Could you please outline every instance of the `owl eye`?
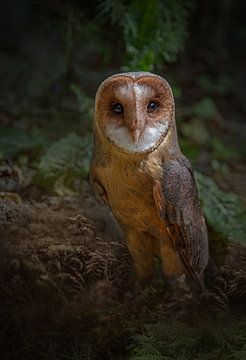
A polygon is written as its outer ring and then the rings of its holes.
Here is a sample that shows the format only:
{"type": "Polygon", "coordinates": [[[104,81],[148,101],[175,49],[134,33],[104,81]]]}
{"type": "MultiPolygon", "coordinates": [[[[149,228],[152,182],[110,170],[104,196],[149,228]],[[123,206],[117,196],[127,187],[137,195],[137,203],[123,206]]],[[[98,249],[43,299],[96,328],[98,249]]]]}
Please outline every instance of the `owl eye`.
{"type": "Polygon", "coordinates": [[[112,105],[112,109],[115,113],[120,114],[121,114],[125,111],[124,110],[123,106],[119,103],[113,103],[112,105]]]}
{"type": "Polygon", "coordinates": [[[158,106],[156,102],[152,101],[150,101],[147,106],[147,112],[151,113],[156,111],[158,108],[158,106]]]}

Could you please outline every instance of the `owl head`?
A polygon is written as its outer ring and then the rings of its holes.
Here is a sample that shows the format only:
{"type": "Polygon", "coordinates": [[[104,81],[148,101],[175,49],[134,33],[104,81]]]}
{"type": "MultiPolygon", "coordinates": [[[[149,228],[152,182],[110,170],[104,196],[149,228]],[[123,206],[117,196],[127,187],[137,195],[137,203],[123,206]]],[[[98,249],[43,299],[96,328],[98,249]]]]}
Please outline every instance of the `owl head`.
{"type": "Polygon", "coordinates": [[[174,101],[172,91],[166,80],[159,76],[148,72],[132,72],[113,75],[105,80],[99,87],[96,95],[95,110],[95,125],[98,131],[111,143],[122,151],[128,153],[144,153],[152,151],[158,147],[166,138],[174,121],[174,101]]]}

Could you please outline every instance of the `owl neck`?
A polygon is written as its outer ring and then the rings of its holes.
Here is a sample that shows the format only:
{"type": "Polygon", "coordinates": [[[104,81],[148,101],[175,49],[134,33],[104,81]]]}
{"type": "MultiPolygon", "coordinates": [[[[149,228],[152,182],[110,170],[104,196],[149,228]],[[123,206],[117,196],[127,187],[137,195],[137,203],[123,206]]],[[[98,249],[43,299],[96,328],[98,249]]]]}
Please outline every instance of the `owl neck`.
{"type": "Polygon", "coordinates": [[[171,160],[180,158],[182,155],[178,141],[177,131],[176,126],[175,117],[172,122],[169,130],[167,135],[162,143],[160,144],[159,148],[160,148],[165,160],[171,160]]]}

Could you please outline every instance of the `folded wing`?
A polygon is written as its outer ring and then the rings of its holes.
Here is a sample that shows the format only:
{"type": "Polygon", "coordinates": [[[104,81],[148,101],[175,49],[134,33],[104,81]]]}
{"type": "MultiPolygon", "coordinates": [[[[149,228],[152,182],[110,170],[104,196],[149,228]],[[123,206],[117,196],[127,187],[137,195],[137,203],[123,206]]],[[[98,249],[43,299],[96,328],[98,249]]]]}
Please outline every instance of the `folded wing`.
{"type": "Polygon", "coordinates": [[[173,244],[180,256],[185,266],[195,282],[199,285],[203,285],[203,272],[208,262],[208,243],[207,230],[204,218],[199,201],[197,189],[190,162],[184,157],[177,160],[164,161],[162,167],[162,179],[155,184],[153,192],[155,201],[160,218],[164,220],[168,227],[168,232],[173,244]]]}

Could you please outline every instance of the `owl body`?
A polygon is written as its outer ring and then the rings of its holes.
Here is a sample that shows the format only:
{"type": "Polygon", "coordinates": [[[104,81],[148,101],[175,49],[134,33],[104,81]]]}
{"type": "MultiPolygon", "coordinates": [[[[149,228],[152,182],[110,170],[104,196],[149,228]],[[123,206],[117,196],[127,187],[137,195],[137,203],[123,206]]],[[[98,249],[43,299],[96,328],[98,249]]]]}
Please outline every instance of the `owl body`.
{"type": "MultiPolygon", "coordinates": [[[[107,195],[106,203],[110,204],[110,207],[115,217],[122,227],[138,227],[139,231],[148,231],[151,223],[160,223],[156,208],[154,205],[153,190],[154,181],[151,175],[151,170],[147,159],[144,158],[147,156],[137,156],[142,159],[134,159],[134,155],[132,159],[127,156],[117,153],[114,148],[110,147],[108,149],[107,157],[109,159],[105,167],[105,164],[101,165],[96,156],[93,166],[94,166],[94,172],[102,185],[107,195]]],[[[97,147],[96,153],[102,153],[100,147],[97,147]]],[[[155,225],[155,231],[158,231],[159,227],[155,225]]],[[[105,153],[106,148],[102,145],[105,153]]]]}
{"type": "Polygon", "coordinates": [[[153,272],[155,255],[159,255],[163,261],[163,271],[168,278],[176,278],[189,275],[199,283],[203,282],[203,271],[206,264],[208,255],[206,226],[200,208],[196,189],[189,163],[182,154],[178,145],[174,112],[174,103],[170,87],[165,80],[156,75],[145,73],[127,73],[116,75],[108,79],[99,87],[96,98],[94,130],[95,145],[91,171],[92,185],[109,207],[124,232],[129,250],[131,254],[138,277],[142,280],[149,279],[153,272]],[[189,236],[189,230],[183,231],[191,219],[185,219],[185,224],[181,218],[185,216],[184,202],[189,194],[192,200],[187,202],[189,217],[195,210],[194,221],[199,222],[195,226],[195,235],[191,234],[190,241],[186,241],[185,237],[189,236]],[[183,181],[187,186],[184,191],[182,187],[183,181]],[[197,233],[199,227],[202,234],[197,233]]]}

